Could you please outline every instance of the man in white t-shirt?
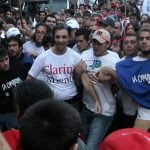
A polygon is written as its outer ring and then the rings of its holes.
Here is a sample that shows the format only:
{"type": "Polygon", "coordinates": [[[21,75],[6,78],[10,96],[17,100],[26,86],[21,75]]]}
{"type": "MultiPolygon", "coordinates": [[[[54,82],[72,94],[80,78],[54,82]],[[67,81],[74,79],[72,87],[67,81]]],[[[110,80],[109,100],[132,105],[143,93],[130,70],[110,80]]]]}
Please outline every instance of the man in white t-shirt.
{"type": "Polygon", "coordinates": [[[88,78],[83,77],[83,73],[82,76],[82,81],[85,88],[83,95],[83,100],[84,106],[82,111],[81,114],[83,122],[83,133],[85,137],[85,140],[89,149],[93,150],[97,150],[98,149],[98,145],[102,140],[106,134],[113,120],[113,117],[116,111],[116,102],[111,90],[111,83],[99,83],[96,76],[97,72],[102,68],[100,67],[108,66],[114,69],[117,62],[120,61],[119,55],[115,53],[108,50],[107,49],[109,46],[110,40],[110,36],[109,32],[103,29],[99,29],[94,32],[92,39],[92,45],[93,49],[91,50],[86,51],[81,54],[82,59],[84,60],[87,65],[87,71],[89,76],[92,76],[95,82],[93,83],[94,87],[99,99],[99,103],[100,107],[101,110],[97,111],[97,104],[90,95],[89,90],[85,87],[89,86],[85,84],[88,83],[88,78]]]}
{"type": "Polygon", "coordinates": [[[68,40],[69,36],[69,32],[67,26],[63,24],[61,24],[54,27],[54,34],[55,46],[49,50],[37,57],[33,65],[29,71],[28,79],[29,78],[36,78],[40,74],[38,73],[42,74],[40,79],[44,80],[50,87],[54,93],[54,99],[62,101],[66,100],[66,101],[70,103],[75,101],[75,96],[77,95],[77,91],[74,77],[76,77],[76,66],[81,60],[81,56],[71,49],[67,47],[68,40]]]}

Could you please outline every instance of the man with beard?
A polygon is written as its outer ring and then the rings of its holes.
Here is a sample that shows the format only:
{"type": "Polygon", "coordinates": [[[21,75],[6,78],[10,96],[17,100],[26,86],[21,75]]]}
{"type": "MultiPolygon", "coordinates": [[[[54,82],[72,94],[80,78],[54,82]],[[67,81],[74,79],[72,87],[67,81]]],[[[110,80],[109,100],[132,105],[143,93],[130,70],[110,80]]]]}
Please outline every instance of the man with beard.
{"type": "Polygon", "coordinates": [[[139,128],[146,130],[150,130],[150,66],[150,30],[148,29],[141,29],[139,32],[139,42],[140,52],[138,56],[128,59],[126,59],[116,64],[116,72],[113,70],[109,68],[104,68],[99,72],[98,77],[100,82],[108,81],[114,79],[118,78],[117,79],[120,85],[132,99],[138,103],[138,112],[134,127],[139,128]]]}

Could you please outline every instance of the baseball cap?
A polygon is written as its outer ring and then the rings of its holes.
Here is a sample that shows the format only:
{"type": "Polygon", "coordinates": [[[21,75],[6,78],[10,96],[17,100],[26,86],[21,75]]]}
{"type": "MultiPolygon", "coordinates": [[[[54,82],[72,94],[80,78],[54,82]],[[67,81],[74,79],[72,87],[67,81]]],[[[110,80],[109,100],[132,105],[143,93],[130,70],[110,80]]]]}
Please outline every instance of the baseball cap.
{"type": "Polygon", "coordinates": [[[131,128],[128,128],[124,129],[118,130],[114,132],[107,136],[101,144],[99,148],[99,150],[149,150],[150,148],[150,133],[147,132],[141,129],[131,128]]]}
{"type": "Polygon", "coordinates": [[[102,22],[102,25],[108,26],[109,25],[113,27],[115,26],[115,24],[114,20],[110,17],[108,17],[104,18],[101,22],[102,22]]]}
{"type": "Polygon", "coordinates": [[[96,30],[93,34],[92,39],[95,39],[100,43],[110,42],[110,36],[109,32],[104,29],[100,29],[96,30]]]}
{"type": "Polygon", "coordinates": [[[14,27],[11,27],[11,29],[10,27],[6,33],[6,37],[9,38],[13,36],[16,36],[21,34],[18,28],[14,27]]]}
{"type": "Polygon", "coordinates": [[[79,23],[73,18],[70,19],[66,21],[66,26],[67,24],[70,28],[75,29],[79,29],[79,23]]]}

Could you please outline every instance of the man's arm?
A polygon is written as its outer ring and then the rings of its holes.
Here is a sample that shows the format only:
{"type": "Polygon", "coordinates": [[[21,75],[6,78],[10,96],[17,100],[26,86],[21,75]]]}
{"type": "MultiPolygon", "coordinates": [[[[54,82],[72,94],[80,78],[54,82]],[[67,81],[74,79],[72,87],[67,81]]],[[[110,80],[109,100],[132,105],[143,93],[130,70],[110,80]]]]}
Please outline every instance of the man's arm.
{"type": "Polygon", "coordinates": [[[84,72],[86,73],[82,73],[81,76],[81,80],[84,87],[89,94],[95,102],[95,109],[96,113],[100,113],[101,111],[101,107],[100,100],[95,89],[95,88],[88,75],[88,73],[84,72]]]}

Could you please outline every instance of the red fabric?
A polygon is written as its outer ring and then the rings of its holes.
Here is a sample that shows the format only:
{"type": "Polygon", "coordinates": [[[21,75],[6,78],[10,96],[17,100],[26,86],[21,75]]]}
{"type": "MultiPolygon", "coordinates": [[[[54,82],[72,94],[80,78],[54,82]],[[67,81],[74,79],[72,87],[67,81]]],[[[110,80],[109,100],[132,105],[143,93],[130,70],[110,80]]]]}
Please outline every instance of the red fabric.
{"type": "Polygon", "coordinates": [[[6,140],[12,149],[13,150],[21,150],[20,138],[20,134],[19,130],[11,129],[13,130],[10,130],[3,132],[3,135],[6,140]]]}
{"type": "Polygon", "coordinates": [[[100,145],[99,150],[150,150],[150,133],[147,132],[139,129],[131,128],[127,128],[129,129],[122,129],[114,132],[107,136],[104,140],[100,145]]]}

